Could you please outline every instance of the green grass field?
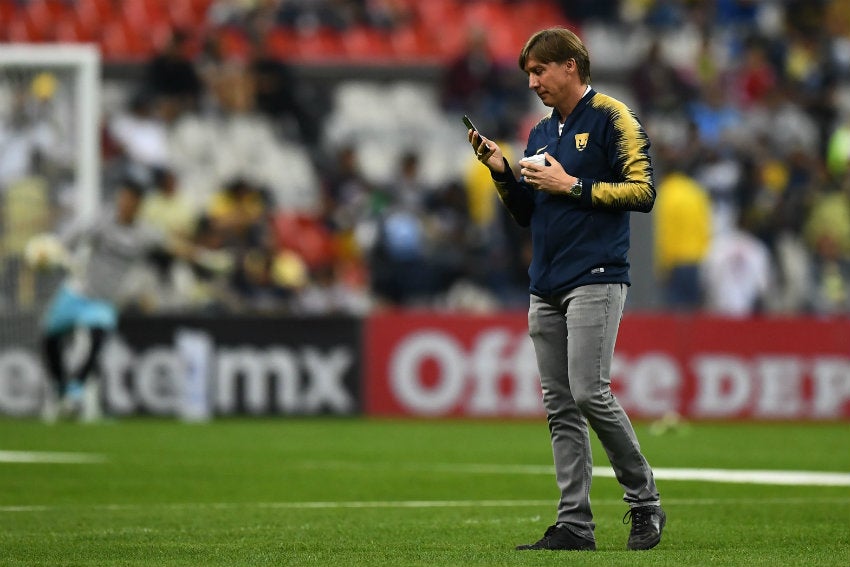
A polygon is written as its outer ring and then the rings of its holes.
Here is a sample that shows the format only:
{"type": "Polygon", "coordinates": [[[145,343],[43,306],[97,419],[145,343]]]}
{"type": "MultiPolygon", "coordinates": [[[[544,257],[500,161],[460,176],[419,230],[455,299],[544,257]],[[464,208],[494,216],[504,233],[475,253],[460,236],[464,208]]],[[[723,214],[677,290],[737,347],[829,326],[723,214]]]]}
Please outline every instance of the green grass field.
{"type": "MultiPolygon", "coordinates": [[[[679,566],[850,566],[850,487],[786,486],[658,480],[669,520],[661,545],[649,552],[625,552],[628,527],[620,523],[625,509],[620,488],[611,478],[596,478],[592,491],[599,552],[515,552],[512,546],[536,540],[553,520],[557,493],[548,465],[551,459],[545,422],[324,420],[222,420],[199,426],[163,420],[127,420],[88,426],[68,423],[48,427],[34,421],[0,420],[0,451],[76,452],[102,457],[104,462],[64,464],[0,462],[0,565],[43,566],[312,566],[495,566],[500,565],[679,566]]],[[[680,432],[651,436],[646,423],[637,426],[646,455],[655,467],[682,467],[850,472],[850,424],[695,424],[680,432]]],[[[599,445],[594,448],[597,465],[608,465],[599,445]]]]}

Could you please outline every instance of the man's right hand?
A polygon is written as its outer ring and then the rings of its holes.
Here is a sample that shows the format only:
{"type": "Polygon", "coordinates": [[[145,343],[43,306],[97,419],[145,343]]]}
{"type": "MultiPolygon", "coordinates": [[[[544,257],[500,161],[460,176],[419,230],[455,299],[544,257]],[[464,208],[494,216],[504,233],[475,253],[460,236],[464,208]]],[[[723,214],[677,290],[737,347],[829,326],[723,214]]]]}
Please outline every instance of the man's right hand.
{"type": "Polygon", "coordinates": [[[504,157],[501,149],[496,143],[482,136],[476,131],[468,130],[468,139],[476,153],[477,159],[489,168],[493,173],[500,174],[505,172],[504,157]]]}

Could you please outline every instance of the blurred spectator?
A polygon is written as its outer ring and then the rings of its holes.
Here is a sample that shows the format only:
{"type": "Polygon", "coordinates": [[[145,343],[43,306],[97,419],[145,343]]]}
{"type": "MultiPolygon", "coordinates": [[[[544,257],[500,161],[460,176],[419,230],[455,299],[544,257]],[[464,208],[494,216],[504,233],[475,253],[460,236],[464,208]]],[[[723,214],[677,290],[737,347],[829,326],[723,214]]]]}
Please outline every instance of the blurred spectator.
{"type": "Polygon", "coordinates": [[[764,244],[744,229],[743,225],[738,224],[715,234],[702,268],[702,275],[706,296],[706,307],[710,312],[731,317],[745,317],[764,311],[767,298],[772,288],[773,282],[770,253],[764,244]]]}
{"type": "Polygon", "coordinates": [[[194,66],[190,53],[190,36],[182,30],[176,28],[161,50],[156,53],[147,64],[144,73],[144,85],[154,96],[170,109],[168,116],[175,116],[183,111],[197,108],[202,92],[202,83],[194,66]]]}
{"type": "Polygon", "coordinates": [[[756,39],[751,39],[746,46],[742,58],[741,64],[736,73],[737,93],[740,105],[745,109],[761,102],[773,91],[776,86],[777,80],[776,73],[767,58],[764,47],[756,39]]]}
{"type": "Polygon", "coordinates": [[[718,53],[713,36],[707,29],[701,33],[699,47],[691,70],[692,80],[701,89],[718,82],[725,70],[726,62],[718,53]]]}
{"type": "Polygon", "coordinates": [[[819,160],[810,154],[799,149],[789,153],[783,165],[787,167],[786,184],[779,189],[772,208],[763,213],[771,226],[770,236],[765,239],[772,248],[775,259],[779,288],[774,295],[773,310],[785,313],[797,313],[811,311],[813,304],[811,255],[806,246],[803,236],[803,228],[809,213],[813,194],[813,189],[823,176],[823,169],[819,160]]]}
{"type": "Polygon", "coordinates": [[[112,118],[108,126],[108,133],[112,140],[119,149],[123,158],[127,162],[123,167],[141,166],[145,168],[167,167],[169,161],[168,144],[168,132],[165,124],[158,116],[154,102],[149,93],[138,90],[129,100],[125,111],[112,118]]]}
{"type": "Polygon", "coordinates": [[[381,219],[376,244],[372,251],[370,266],[373,292],[382,302],[397,306],[422,304],[432,290],[432,274],[428,269],[425,256],[426,248],[425,236],[421,221],[415,213],[399,207],[390,207],[381,219]]]}
{"type": "Polygon", "coordinates": [[[715,23],[720,26],[729,27],[738,31],[742,30],[750,29],[754,26],[758,8],[757,3],[751,0],[717,0],[713,2],[707,2],[706,4],[713,5],[715,23]]]}
{"type": "Polygon", "coordinates": [[[842,180],[843,186],[827,186],[824,191],[816,197],[805,225],[805,236],[814,254],[817,304],[816,308],[820,311],[826,313],[847,312],[850,308],[850,234],[850,177],[845,176],[842,180]]]}
{"type": "Polygon", "coordinates": [[[141,219],[165,233],[174,237],[184,239],[191,238],[195,231],[196,213],[190,202],[180,190],[174,172],[164,166],[153,169],[152,176],[152,187],[153,191],[145,196],[140,215],[141,219]]]}
{"type": "MultiPolygon", "coordinates": [[[[179,193],[174,173],[165,168],[155,168],[152,173],[151,190],[144,197],[139,215],[140,220],[151,226],[171,240],[180,241],[190,241],[194,234],[195,226],[195,214],[189,202],[179,193]]],[[[157,289],[155,300],[159,309],[184,307],[188,299],[183,294],[190,294],[193,280],[188,262],[172,256],[161,255],[155,259],[154,265],[156,269],[153,275],[157,289]]]]}
{"type": "Polygon", "coordinates": [[[235,178],[213,198],[207,213],[211,228],[220,240],[221,246],[229,249],[234,256],[235,266],[231,276],[229,293],[226,299],[230,309],[242,309],[270,312],[284,312],[291,308],[290,303],[296,295],[308,282],[308,268],[302,256],[292,249],[279,247],[275,239],[274,221],[276,210],[268,192],[257,187],[244,178],[235,178]]]}
{"type": "MultiPolygon", "coordinates": [[[[415,17],[415,11],[412,2],[408,2],[404,0],[347,0],[347,3],[359,5],[364,13],[364,18],[366,23],[371,26],[378,29],[390,30],[401,27],[412,22],[415,17]]],[[[345,0],[337,0],[336,4],[345,3],[345,0]]]]}
{"type": "Polygon", "coordinates": [[[465,49],[447,64],[442,82],[442,99],[444,107],[451,110],[465,110],[474,104],[480,104],[483,99],[490,97],[491,93],[498,90],[499,83],[497,63],[490,49],[486,29],[480,26],[473,26],[469,30],[467,35],[465,49]]]}
{"type": "Polygon", "coordinates": [[[812,116],[791,98],[785,87],[779,85],[764,94],[759,103],[749,108],[743,118],[743,129],[748,140],[755,141],[774,155],[783,156],[795,151],[802,151],[814,155],[821,153],[818,127],[812,116]]]}
{"type": "Polygon", "coordinates": [[[319,140],[319,128],[321,121],[317,113],[310,111],[311,105],[304,104],[302,95],[305,88],[295,77],[289,65],[269,54],[261,42],[254,43],[249,63],[249,67],[253,82],[254,105],[258,111],[269,118],[280,133],[291,138],[300,140],[311,146],[315,146],[319,140]]]}
{"type": "Polygon", "coordinates": [[[371,256],[372,279],[373,289],[377,296],[392,304],[398,305],[410,303],[419,304],[430,302],[439,294],[445,292],[458,275],[458,270],[464,259],[464,241],[446,242],[456,227],[451,217],[460,212],[457,208],[457,195],[433,193],[422,180],[419,168],[419,156],[414,152],[405,152],[400,158],[396,176],[385,192],[390,201],[379,217],[378,237],[371,256]]]}
{"type": "Polygon", "coordinates": [[[745,178],[745,167],[747,163],[730,148],[721,149],[710,145],[703,145],[703,153],[700,160],[695,165],[693,176],[708,192],[712,206],[712,222],[713,230],[718,232],[735,225],[735,220],[740,213],[741,187],[745,178]]]}
{"type": "Polygon", "coordinates": [[[250,245],[258,241],[267,210],[267,205],[260,191],[244,178],[235,178],[225,188],[213,197],[207,211],[207,215],[216,231],[222,234],[226,243],[235,246],[243,246],[250,245]]]}
{"type": "Polygon", "coordinates": [[[828,140],[826,159],[826,164],[830,174],[837,178],[844,176],[850,167],[850,120],[845,120],[835,128],[828,140]]]}
{"type": "Polygon", "coordinates": [[[662,50],[662,45],[660,39],[654,39],[650,45],[644,59],[637,64],[631,74],[630,85],[637,99],[639,108],[644,116],[650,116],[657,113],[668,114],[682,112],[693,94],[693,89],[678,70],[665,60],[662,50]]]}
{"type": "Polygon", "coordinates": [[[377,239],[371,253],[372,290],[379,298],[393,305],[421,303],[434,292],[434,272],[429,264],[429,244],[424,222],[424,194],[418,180],[418,159],[413,153],[406,153],[399,160],[396,176],[388,185],[385,193],[389,204],[379,213],[377,239]]]}
{"type": "Polygon", "coordinates": [[[219,114],[225,117],[243,115],[256,110],[256,86],[248,64],[241,59],[231,58],[208,61],[203,72],[211,96],[207,99],[214,114],[219,114]]]}
{"type": "Polygon", "coordinates": [[[218,27],[238,24],[243,21],[252,10],[256,9],[259,0],[213,0],[210,5],[207,12],[207,20],[212,27],[218,27]]]}
{"type": "MultiPolygon", "coordinates": [[[[528,300],[528,280],[527,271],[530,260],[530,231],[518,226],[499,202],[498,194],[493,188],[493,182],[488,170],[481,167],[473,152],[469,152],[462,182],[465,191],[467,226],[467,247],[462,284],[470,281],[489,289],[506,306],[524,308],[528,300]]],[[[508,140],[496,140],[509,163],[516,163],[515,152],[508,140]]]]}
{"type": "Polygon", "coordinates": [[[271,219],[271,228],[272,246],[279,250],[287,250],[297,254],[310,270],[317,270],[326,266],[333,265],[338,259],[339,255],[333,236],[327,227],[317,218],[308,215],[300,214],[280,210],[273,213],[271,219]]]}
{"type": "Polygon", "coordinates": [[[10,86],[8,92],[0,91],[0,95],[6,106],[0,110],[0,191],[17,180],[35,173],[45,174],[50,170],[69,166],[73,155],[69,133],[72,125],[67,95],[61,88],[58,79],[51,73],[41,72],[10,86]],[[34,170],[37,164],[39,171],[34,170]]]}
{"type": "Polygon", "coordinates": [[[594,20],[603,21],[610,21],[616,18],[620,4],[625,3],[620,0],[557,0],[557,4],[560,8],[562,13],[568,18],[581,23],[594,20]]]}
{"type": "Polygon", "coordinates": [[[290,309],[289,302],[307,282],[307,272],[306,267],[298,255],[286,250],[277,253],[260,246],[254,246],[244,252],[233,274],[233,286],[239,311],[284,312],[290,309]]]}
{"type": "MultiPolygon", "coordinates": [[[[481,168],[480,163],[475,157],[474,152],[469,152],[464,165],[463,185],[466,189],[470,219],[475,226],[483,230],[491,226],[498,221],[498,216],[502,208],[498,202],[498,195],[493,189],[492,179],[486,168],[481,168]]],[[[495,138],[495,140],[503,150],[509,163],[517,163],[509,140],[495,138]]],[[[540,117],[536,115],[532,120],[538,121],[540,117]]]]}
{"type": "Polygon", "coordinates": [[[394,0],[285,0],[275,2],[278,6],[278,23],[307,32],[323,27],[344,31],[359,25],[366,25],[380,29],[392,29],[410,21],[413,16],[413,10],[409,2],[394,0]]]}
{"type": "Polygon", "coordinates": [[[326,161],[330,164],[323,172],[323,217],[334,231],[353,231],[361,222],[369,219],[383,207],[383,197],[364,176],[358,161],[358,154],[354,145],[346,144],[335,150],[332,157],[326,161]]]}
{"type": "Polygon", "coordinates": [[[700,279],[700,266],[707,254],[711,239],[711,217],[710,202],[705,189],[682,171],[674,168],[659,185],[655,209],[655,231],[657,271],[664,290],[664,305],[677,310],[696,310],[702,305],[702,287],[700,279]]]}
{"type": "Polygon", "coordinates": [[[330,265],[325,265],[314,271],[311,281],[299,292],[295,308],[297,313],[312,315],[366,315],[372,307],[372,302],[366,289],[362,286],[354,285],[336,273],[334,267],[330,265]]]}
{"type": "Polygon", "coordinates": [[[465,49],[445,65],[441,83],[441,95],[443,108],[458,115],[469,114],[483,132],[488,132],[491,137],[500,137],[513,132],[518,121],[518,116],[513,107],[517,102],[517,91],[523,108],[527,105],[526,91],[516,89],[514,77],[506,74],[515,70],[512,66],[510,71],[501,68],[490,47],[486,27],[475,25],[468,28],[465,49]]]}
{"type": "MultiPolygon", "coordinates": [[[[800,21],[795,21],[789,16],[789,27],[785,44],[783,69],[787,84],[795,95],[795,99],[808,112],[819,126],[821,144],[817,151],[823,152],[827,141],[840,117],[837,103],[840,99],[836,83],[839,79],[837,71],[830,63],[827,46],[820,33],[813,33],[806,29],[805,18],[800,21]]],[[[797,2],[793,4],[798,6],[804,3],[797,2]]]]}
{"type": "MultiPolygon", "coordinates": [[[[429,205],[429,224],[434,252],[433,259],[443,277],[443,284],[438,305],[447,309],[481,312],[494,311],[498,306],[513,307],[527,303],[527,264],[518,252],[522,246],[524,234],[520,228],[514,242],[505,232],[517,226],[512,219],[506,222],[507,213],[499,206],[486,225],[479,225],[471,221],[470,200],[461,182],[450,183],[434,194],[429,205]]],[[[491,184],[490,197],[495,198],[491,184]]]]}
{"type": "Polygon", "coordinates": [[[417,153],[412,151],[406,151],[399,157],[399,166],[396,178],[387,192],[391,194],[396,204],[415,213],[421,214],[424,210],[425,203],[431,191],[424,182],[421,175],[419,157],[417,153]]]}
{"type": "Polygon", "coordinates": [[[720,81],[703,86],[699,96],[690,106],[689,115],[691,120],[696,124],[701,140],[706,144],[718,148],[725,146],[736,138],[741,124],[741,112],[730,101],[720,81]]]}
{"type": "Polygon", "coordinates": [[[38,279],[43,279],[45,269],[38,272],[23,269],[23,261],[27,244],[37,235],[50,231],[54,213],[54,206],[51,202],[47,177],[38,173],[38,160],[34,160],[35,166],[30,174],[19,176],[0,190],[0,309],[17,307],[32,308],[36,303],[38,279]]]}
{"type": "Polygon", "coordinates": [[[291,0],[214,0],[207,12],[207,19],[212,27],[222,29],[226,28],[241,29],[248,38],[255,41],[265,36],[278,22],[278,15],[284,4],[292,3],[291,0]]]}
{"type": "Polygon", "coordinates": [[[237,308],[237,302],[231,288],[230,281],[233,259],[222,234],[216,230],[208,218],[203,216],[197,219],[192,240],[193,244],[201,249],[209,251],[218,260],[217,265],[206,267],[198,263],[193,264],[189,273],[182,272],[178,274],[176,285],[184,302],[184,307],[203,312],[219,312],[237,308]]]}

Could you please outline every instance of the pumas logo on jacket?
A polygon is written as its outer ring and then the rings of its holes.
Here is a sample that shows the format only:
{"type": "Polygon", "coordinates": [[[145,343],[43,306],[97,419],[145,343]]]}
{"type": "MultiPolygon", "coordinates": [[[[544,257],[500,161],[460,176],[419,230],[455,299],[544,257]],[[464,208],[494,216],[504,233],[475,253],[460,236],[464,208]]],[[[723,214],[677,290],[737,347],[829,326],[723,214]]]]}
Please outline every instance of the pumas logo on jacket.
{"type": "Polygon", "coordinates": [[[575,134],[575,143],[577,151],[582,151],[586,148],[588,141],[589,133],[583,133],[575,134]]]}

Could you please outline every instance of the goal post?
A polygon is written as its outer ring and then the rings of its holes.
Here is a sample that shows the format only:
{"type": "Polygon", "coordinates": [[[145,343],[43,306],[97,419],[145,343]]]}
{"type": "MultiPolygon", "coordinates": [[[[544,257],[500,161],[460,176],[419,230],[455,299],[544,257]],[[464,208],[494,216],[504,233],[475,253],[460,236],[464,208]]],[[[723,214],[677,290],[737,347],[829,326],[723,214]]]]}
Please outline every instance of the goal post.
{"type": "Polygon", "coordinates": [[[45,375],[40,353],[39,319],[50,297],[64,277],[62,269],[32,269],[25,260],[25,245],[42,232],[59,232],[66,222],[93,218],[98,214],[101,197],[101,58],[98,48],[91,44],[0,44],[0,415],[37,415],[45,394],[45,375]]]}

